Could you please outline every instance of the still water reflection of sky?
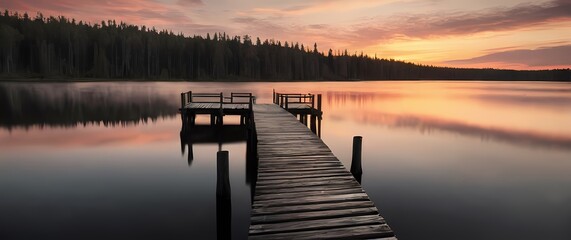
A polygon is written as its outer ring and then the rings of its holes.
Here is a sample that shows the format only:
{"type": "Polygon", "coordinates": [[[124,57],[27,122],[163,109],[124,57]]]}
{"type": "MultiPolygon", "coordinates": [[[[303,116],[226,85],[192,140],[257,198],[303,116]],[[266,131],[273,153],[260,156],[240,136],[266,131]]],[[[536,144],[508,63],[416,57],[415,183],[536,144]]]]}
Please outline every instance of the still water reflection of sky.
{"type": "MultiPolygon", "coordinates": [[[[369,82],[345,83],[109,83],[0,84],[0,213],[0,237],[10,239],[19,234],[32,237],[36,236],[144,238],[175,237],[216,238],[216,228],[216,144],[195,144],[193,148],[194,160],[188,166],[187,151],[181,155],[180,119],[176,114],[180,92],[190,90],[198,92],[254,92],[259,103],[271,103],[272,88],[280,92],[320,93],[324,95],[323,139],[337,156],[349,167],[352,135],[364,136],[363,156],[364,162],[363,186],[401,239],[515,239],[571,239],[571,176],[571,91],[571,85],[562,83],[508,82],[369,82]]],[[[222,144],[222,150],[230,150],[230,172],[232,192],[232,235],[234,239],[245,238],[249,221],[249,185],[246,181],[246,143],[222,144]]]]}

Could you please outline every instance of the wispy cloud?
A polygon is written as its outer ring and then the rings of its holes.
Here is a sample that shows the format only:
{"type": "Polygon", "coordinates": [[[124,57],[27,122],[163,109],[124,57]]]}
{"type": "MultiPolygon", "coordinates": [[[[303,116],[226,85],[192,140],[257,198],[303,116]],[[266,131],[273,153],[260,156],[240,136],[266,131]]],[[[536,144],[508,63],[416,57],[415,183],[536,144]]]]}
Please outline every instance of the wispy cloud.
{"type": "Polygon", "coordinates": [[[249,31],[247,33],[244,29],[244,34],[254,35],[266,37],[282,37],[292,33],[292,29],[288,27],[275,23],[266,19],[246,16],[242,16],[240,17],[236,17],[232,19],[233,22],[238,24],[242,26],[249,31]]]}
{"type": "Polygon", "coordinates": [[[152,26],[163,26],[166,28],[178,23],[191,23],[192,19],[188,16],[180,9],[174,6],[150,0],[130,0],[120,1],[98,0],[84,0],[80,1],[72,0],[55,0],[51,1],[35,0],[20,0],[16,1],[8,1],[7,5],[3,7],[16,11],[34,13],[40,12],[46,15],[62,15],[67,17],[94,23],[104,20],[114,20],[127,22],[132,24],[152,26]]]}
{"type": "Polygon", "coordinates": [[[198,5],[202,5],[205,3],[201,0],[177,0],[177,4],[184,6],[191,6],[198,5]]]}
{"type": "Polygon", "coordinates": [[[342,0],[307,0],[300,3],[294,3],[293,5],[281,7],[257,7],[248,12],[251,14],[268,14],[282,16],[296,16],[327,12],[330,13],[348,12],[357,9],[362,9],[387,4],[393,2],[397,2],[400,0],[385,0],[381,1],[375,0],[354,0],[350,1],[342,0]]]}
{"type": "Polygon", "coordinates": [[[549,47],[534,49],[522,49],[503,51],[467,59],[455,60],[448,61],[444,63],[457,65],[458,64],[467,64],[490,63],[496,63],[498,62],[512,64],[518,64],[525,65],[529,67],[565,66],[571,67],[571,45],[565,45],[561,46],[549,47]]]}
{"type": "Polygon", "coordinates": [[[235,18],[237,23],[246,24],[258,30],[252,34],[284,36],[280,33],[295,33],[302,41],[312,37],[312,41],[323,40],[336,44],[327,47],[349,47],[355,49],[361,49],[385,42],[401,39],[423,39],[476,34],[484,32],[501,32],[535,27],[552,22],[561,21],[571,21],[571,0],[560,0],[542,4],[522,4],[510,7],[485,9],[478,11],[446,12],[433,12],[421,14],[399,14],[388,16],[381,16],[357,23],[346,25],[333,25],[325,23],[319,24],[297,24],[281,20],[284,14],[290,11],[300,11],[315,7],[313,4],[305,6],[294,6],[289,9],[257,9],[265,13],[273,13],[282,16],[278,19],[248,15],[249,22],[239,21],[243,18],[235,18]]]}
{"type": "Polygon", "coordinates": [[[433,12],[424,14],[408,15],[398,15],[389,17],[378,18],[373,21],[356,24],[352,33],[355,37],[355,43],[361,43],[366,45],[403,37],[424,39],[425,38],[472,34],[494,31],[505,31],[528,28],[556,21],[566,21],[571,20],[571,0],[559,0],[543,4],[523,4],[508,8],[496,8],[473,12],[433,12]]]}

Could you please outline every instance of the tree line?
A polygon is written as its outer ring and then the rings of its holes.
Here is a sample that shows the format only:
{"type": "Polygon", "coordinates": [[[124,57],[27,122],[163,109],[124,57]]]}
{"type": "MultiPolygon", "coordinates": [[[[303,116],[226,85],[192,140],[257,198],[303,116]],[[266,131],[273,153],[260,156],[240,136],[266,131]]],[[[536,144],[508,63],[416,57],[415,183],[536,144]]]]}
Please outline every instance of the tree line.
{"type": "Polygon", "coordinates": [[[63,17],[44,17],[40,12],[35,17],[6,10],[0,17],[0,77],[60,78],[58,77],[81,78],[178,80],[257,80],[261,81],[346,80],[452,79],[463,80],[473,79],[482,80],[544,80],[571,81],[571,69],[528,71],[438,67],[380,58],[344,51],[335,51],[320,52],[315,44],[311,46],[290,42],[283,42],[271,39],[262,40],[248,36],[230,36],[225,33],[187,36],[169,31],[122,23],[117,23],[113,20],[92,24],[63,17]]]}

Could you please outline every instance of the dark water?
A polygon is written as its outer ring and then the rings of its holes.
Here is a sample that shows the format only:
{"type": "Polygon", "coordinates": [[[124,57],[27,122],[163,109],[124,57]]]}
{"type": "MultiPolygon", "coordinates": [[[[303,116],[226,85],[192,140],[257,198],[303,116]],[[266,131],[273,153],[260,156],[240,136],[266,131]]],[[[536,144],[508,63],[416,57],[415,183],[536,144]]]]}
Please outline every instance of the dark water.
{"type": "MultiPolygon", "coordinates": [[[[281,92],[323,93],[324,114],[322,138],[348,168],[350,163],[352,135],[363,135],[363,185],[400,239],[571,239],[571,85],[562,83],[504,82],[373,82],[351,83],[52,83],[46,84],[0,83],[0,239],[164,239],[204,239],[225,238],[230,232],[233,239],[245,239],[249,224],[250,194],[245,141],[238,140],[224,143],[196,143],[192,145],[193,158],[188,160],[189,146],[184,145],[181,153],[180,118],[177,113],[180,92],[190,90],[198,92],[253,92],[261,103],[271,102],[272,87],[281,92]],[[230,154],[231,207],[221,211],[216,198],[216,152],[227,149],[230,154]],[[221,219],[229,220],[231,225],[220,224],[221,219]]],[[[238,119],[225,119],[225,123],[236,123],[238,119]]],[[[209,119],[197,119],[204,124],[209,119]]]]}

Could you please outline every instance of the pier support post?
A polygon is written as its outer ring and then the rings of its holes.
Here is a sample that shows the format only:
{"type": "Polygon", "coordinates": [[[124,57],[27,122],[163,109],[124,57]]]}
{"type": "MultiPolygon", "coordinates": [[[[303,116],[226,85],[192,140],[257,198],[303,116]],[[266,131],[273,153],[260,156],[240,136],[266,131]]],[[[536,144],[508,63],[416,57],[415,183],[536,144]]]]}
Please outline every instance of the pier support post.
{"type": "Polygon", "coordinates": [[[181,150],[181,154],[184,156],[186,144],[185,131],[183,130],[180,131],[180,136],[181,150]]]}
{"type": "Polygon", "coordinates": [[[311,131],[315,134],[317,134],[317,117],[315,113],[313,113],[309,116],[311,117],[310,122],[310,127],[311,131]]]}
{"type": "Polygon", "coordinates": [[[321,137],[321,122],[323,113],[321,107],[322,109],[322,94],[318,94],[317,97],[317,106],[318,122],[317,133],[318,137],[321,137]]]}
{"type": "Polygon", "coordinates": [[[223,114],[221,114],[217,116],[216,124],[219,126],[223,126],[223,114]]]}
{"type": "Polygon", "coordinates": [[[223,196],[231,194],[230,193],[229,170],[229,152],[227,151],[218,151],[217,154],[217,188],[216,188],[218,197],[219,196],[223,196]]]}
{"type": "Polygon", "coordinates": [[[354,136],[353,139],[352,161],[351,164],[351,172],[358,182],[361,183],[362,171],[362,137],[360,136],[354,136]]]}
{"type": "Polygon", "coordinates": [[[229,151],[217,151],[217,177],[216,200],[216,211],[217,233],[217,239],[231,239],[231,193],[229,179],[229,151]]]}
{"type": "Polygon", "coordinates": [[[186,115],[186,111],[185,110],[181,108],[181,113],[180,111],[181,116],[182,130],[182,131],[186,131],[187,123],[186,115]]]}
{"type": "Polygon", "coordinates": [[[193,154],[193,145],[191,141],[189,141],[188,146],[188,154],[187,158],[188,166],[190,167],[192,163],[194,155],[193,154]]]}
{"type": "Polygon", "coordinates": [[[191,115],[190,113],[190,124],[191,126],[195,126],[196,116],[195,112],[194,114],[193,112],[191,115]]]}

